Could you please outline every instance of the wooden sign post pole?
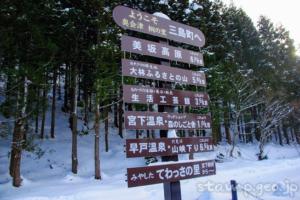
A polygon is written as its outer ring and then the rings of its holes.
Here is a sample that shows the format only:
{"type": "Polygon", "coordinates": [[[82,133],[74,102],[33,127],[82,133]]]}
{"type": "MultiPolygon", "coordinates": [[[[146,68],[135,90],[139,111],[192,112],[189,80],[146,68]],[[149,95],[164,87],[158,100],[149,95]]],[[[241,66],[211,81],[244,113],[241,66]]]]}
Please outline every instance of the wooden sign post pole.
{"type": "MultiPolygon", "coordinates": [[[[181,190],[180,181],[175,181],[177,182],[167,182],[163,184],[164,190],[164,199],[167,200],[181,200],[181,190]]],[[[173,155],[175,156],[161,156],[162,162],[173,161],[178,161],[178,155],[173,155]]],[[[160,105],[158,107],[158,112],[173,112],[173,110],[174,108],[170,106],[166,106],[160,105]]],[[[172,83],[163,83],[159,82],[160,84],[159,83],[160,88],[172,89],[171,84],[172,83]]],[[[168,130],[160,130],[160,136],[161,138],[165,138],[168,137],[168,130]]],[[[161,64],[167,66],[171,66],[170,64],[170,60],[169,62],[163,61],[161,61],[161,64]]],[[[163,40],[162,40],[158,43],[166,44],[167,42],[163,40]]]]}

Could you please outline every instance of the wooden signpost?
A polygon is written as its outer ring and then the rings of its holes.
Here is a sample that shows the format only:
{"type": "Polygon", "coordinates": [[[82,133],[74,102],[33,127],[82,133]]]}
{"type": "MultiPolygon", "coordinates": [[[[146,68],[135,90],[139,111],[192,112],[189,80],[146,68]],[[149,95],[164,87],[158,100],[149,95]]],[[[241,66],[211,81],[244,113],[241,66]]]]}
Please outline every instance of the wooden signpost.
{"type": "MultiPolygon", "coordinates": [[[[157,64],[134,60],[122,59],[122,75],[125,76],[151,80],[158,82],[158,87],[148,86],[123,85],[123,103],[132,104],[137,104],[158,105],[158,112],[130,111],[124,111],[124,121],[126,129],[135,130],[160,130],[160,134],[161,138],[131,139],[126,139],[126,157],[131,158],[138,157],[161,156],[162,162],[171,161],[175,161],[175,163],[169,164],[163,164],[152,166],[129,168],[127,170],[127,177],[128,187],[132,187],[163,183],[165,200],[181,200],[180,180],[212,175],[216,174],[216,169],[214,160],[199,161],[190,161],[178,162],[178,154],[189,154],[213,151],[213,145],[211,137],[166,138],[168,130],[198,130],[211,129],[211,119],[209,114],[175,113],[173,107],[176,106],[185,106],[197,108],[208,108],[209,98],[207,94],[202,92],[185,91],[172,89],[171,84],[193,85],[194,86],[206,87],[206,81],[204,72],[182,69],[170,66],[170,62],[162,61],[161,59],[183,63],[191,65],[200,66],[204,66],[203,56],[201,53],[170,45],[161,39],[159,43],[139,38],[123,35],[121,39],[121,50],[125,52],[133,53],[149,57],[156,58],[162,64],[157,64]]],[[[117,6],[113,12],[113,17],[116,23],[125,30],[135,31],[170,40],[194,46],[201,47],[205,44],[205,39],[203,33],[198,29],[176,22],[123,6],[117,6]]]]}

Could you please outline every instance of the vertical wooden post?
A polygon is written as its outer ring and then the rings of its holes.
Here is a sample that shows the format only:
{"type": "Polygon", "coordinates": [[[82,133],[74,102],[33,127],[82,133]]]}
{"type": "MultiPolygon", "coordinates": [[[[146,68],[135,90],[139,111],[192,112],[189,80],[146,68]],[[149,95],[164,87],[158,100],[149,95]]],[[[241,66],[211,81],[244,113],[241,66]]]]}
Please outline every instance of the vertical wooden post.
{"type": "Polygon", "coordinates": [[[235,180],[231,180],[230,182],[231,186],[232,200],[238,200],[236,187],[237,185],[236,181],[235,180]]]}
{"type": "MultiPolygon", "coordinates": [[[[167,200],[181,200],[181,192],[180,181],[175,181],[177,182],[167,182],[163,184],[164,190],[164,199],[167,200]]],[[[173,111],[173,107],[169,106],[160,106],[162,105],[158,106],[158,112],[171,112],[173,111]]],[[[173,161],[178,161],[178,155],[174,156],[162,156],[162,162],[173,161]]],[[[168,130],[160,130],[160,137],[163,138],[168,136],[168,130]]],[[[162,84],[160,81],[159,85],[160,87],[165,88],[171,88],[171,84],[162,84]]],[[[170,66],[170,62],[161,61],[161,64],[166,66],[170,66]]],[[[167,43],[166,41],[162,40],[161,39],[160,43],[167,43]]]]}

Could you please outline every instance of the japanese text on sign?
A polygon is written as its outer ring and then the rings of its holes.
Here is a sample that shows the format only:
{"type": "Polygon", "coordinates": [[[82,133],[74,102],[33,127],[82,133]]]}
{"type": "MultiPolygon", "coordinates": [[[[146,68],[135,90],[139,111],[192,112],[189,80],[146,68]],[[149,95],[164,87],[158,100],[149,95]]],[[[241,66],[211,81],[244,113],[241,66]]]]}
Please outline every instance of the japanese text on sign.
{"type": "Polygon", "coordinates": [[[199,30],[193,27],[189,26],[173,21],[169,20],[153,15],[143,12],[122,6],[117,6],[113,12],[113,17],[116,23],[122,28],[144,33],[172,40],[200,47],[204,46],[205,40],[203,33],[199,30]]]}
{"type": "Polygon", "coordinates": [[[145,139],[126,139],[126,153],[127,157],[136,157],[157,156],[161,156],[182,154],[189,153],[196,153],[200,152],[213,151],[213,143],[211,137],[191,137],[187,138],[167,138],[145,139]]]}
{"type": "Polygon", "coordinates": [[[202,66],[204,65],[203,59],[203,55],[197,52],[174,47],[171,46],[145,40],[137,38],[126,36],[123,35],[121,39],[121,47],[122,51],[125,51],[150,56],[167,59],[190,64],[202,66]]]}
{"type": "Polygon", "coordinates": [[[203,72],[198,72],[187,70],[185,70],[173,67],[168,67],[166,66],[153,64],[139,61],[123,59],[122,62],[122,75],[127,76],[149,79],[165,81],[178,83],[181,84],[201,86],[206,86],[206,82],[205,75],[203,72]]]}
{"type": "Polygon", "coordinates": [[[205,161],[201,161],[181,163],[162,165],[150,166],[146,167],[130,168],[127,169],[128,183],[128,187],[132,187],[146,185],[161,183],[168,182],[172,182],[180,180],[194,178],[203,176],[214,175],[216,171],[215,164],[214,160],[209,160],[205,161]]]}
{"type": "Polygon", "coordinates": [[[124,113],[125,121],[125,129],[141,129],[139,130],[147,129],[157,129],[164,130],[175,129],[179,130],[196,129],[211,129],[211,121],[210,116],[206,115],[190,114],[166,113],[147,112],[127,111],[124,113]]]}
{"type": "Polygon", "coordinates": [[[175,105],[173,106],[180,105],[198,107],[208,107],[208,95],[203,93],[194,92],[186,91],[174,90],[155,88],[135,86],[125,85],[123,87],[123,98],[124,102],[129,103],[153,104],[168,105],[175,105]]]}

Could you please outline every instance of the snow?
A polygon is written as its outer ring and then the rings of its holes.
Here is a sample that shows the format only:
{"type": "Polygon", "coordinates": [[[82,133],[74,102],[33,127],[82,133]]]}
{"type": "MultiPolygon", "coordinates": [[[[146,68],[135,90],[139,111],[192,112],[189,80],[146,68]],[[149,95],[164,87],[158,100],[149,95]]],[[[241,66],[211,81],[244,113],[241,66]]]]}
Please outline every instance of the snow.
{"type": "Polygon", "coordinates": [[[191,9],[187,8],[183,11],[187,14],[190,14],[191,13],[191,9]]]}
{"type": "Polygon", "coordinates": [[[170,138],[177,138],[178,137],[176,133],[176,130],[172,129],[170,130],[168,130],[168,134],[167,137],[170,138]]]}
{"type": "Polygon", "coordinates": [[[160,0],[159,3],[159,4],[164,5],[168,5],[168,0],[160,0]]]}
{"type": "Polygon", "coordinates": [[[165,19],[170,20],[170,18],[165,14],[160,12],[156,12],[152,14],[158,17],[164,18],[165,19]]]}
{"type": "Polygon", "coordinates": [[[194,2],[194,3],[191,4],[193,10],[203,9],[203,6],[199,4],[194,2]]]}
{"type": "MultiPolygon", "coordinates": [[[[92,200],[101,199],[120,200],[163,199],[163,185],[159,184],[132,188],[127,188],[126,177],[126,167],[134,167],[145,166],[145,158],[134,158],[126,159],[124,151],[124,140],[119,137],[116,129],[109,127],[109,140],[110,148],[109,152],[104,152],[104,127],[101,123],[100,153],[101,171],[102,180],[94,180],[93,144],[94,138],[93,132],[85,136],[78,136],[78,152],[79,166],[77,175],[71,173],[71,133],[67,123],[68,116],[58,109],[57,116],[56,139],[37,140],[45,154],[39,159],[32,153],[24,152],[22,159],[22,171],[23,185],[19,188],[12,187],[11,179],[8,173],[10,138],[0,139],[0,200],[92,200]]],[[[299,147],[294,144],[282,146],[272,143],[267,145],[265,151],[270,159],[262,161],[257,161],[258,144],[239,144],[235,153],[236,158],[228,158],[229,146],[224,144],[216,147],[214,152],[201,153],[194,155],[195,160],[203,160],[214,159],[218,153],[225,154],[224,163],[216,163],[217,172],[215,176],[203,177],[181,181],[182,199],[187,200],[211,200],[230,199],[230,180],[235,179],[238,183],[240,188],[238,192],[239,200],[255,199],[241,189],[241,187],[265,200],[275,200],[300,199],[299,187],[300,181],[300,154],[299,147]]],[[[135,138],[135,131],[126,131],[127,138],[135,138]]],[[[186,162],[189,155],[179,155],[180,162],[186,162]]],[[[46,133],[49,133],[50,126],[46,126],[46,133]]],[[[169,131],[170,137],[174,135],[174,131],[169,131]]],[[[47,113],[47,119],[51,118],[49,113],[47,113]]]]}

